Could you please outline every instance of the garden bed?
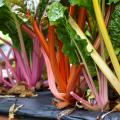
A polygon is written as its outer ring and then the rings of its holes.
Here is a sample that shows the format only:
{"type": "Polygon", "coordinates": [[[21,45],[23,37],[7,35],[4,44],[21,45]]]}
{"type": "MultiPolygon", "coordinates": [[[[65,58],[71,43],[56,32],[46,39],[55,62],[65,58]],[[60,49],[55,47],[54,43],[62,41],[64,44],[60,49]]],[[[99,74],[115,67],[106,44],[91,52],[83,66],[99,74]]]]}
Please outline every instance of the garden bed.
{"type": "MultiPolygon", "coordinates": [[[[49,91],[45,91],[43,92],[39,92],[37,97],[27,98],[20,98],[16,97],[6,98],[0,98],[0,112],[1,114],[5,114],[7,115],[9,111],[9,109],[15,102],[17,99],[16,105],[24,105],[16,113],[17,118],[19,115],[20,119],[21,120],[35,120],[39,119],[44,120],[55,120],[57,119],[57,115],[63,110],[59,110],[57,109],[51,104],[52,98],[53,97],[49,91]]],[[[83,110],[75,110],[74,112],[69,115],[66,115],[61,118],[61,120],[96,120],[97,116],[98,116],[102,113],[98,112],[95,112],[83,110]]],[[[115,112],[106,116],[103,120],[119,120],[120,116],[120,114],[119,112],[115,112]]]]}

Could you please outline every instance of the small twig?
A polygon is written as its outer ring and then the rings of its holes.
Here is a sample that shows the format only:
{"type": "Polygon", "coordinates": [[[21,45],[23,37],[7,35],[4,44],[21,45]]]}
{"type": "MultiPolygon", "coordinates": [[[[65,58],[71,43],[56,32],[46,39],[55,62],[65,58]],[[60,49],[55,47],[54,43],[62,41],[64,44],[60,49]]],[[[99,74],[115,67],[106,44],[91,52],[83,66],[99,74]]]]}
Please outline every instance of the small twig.
{"type": "Polygon", "coordinates": [[[17,98],[14,104],[13,102],[13,105],[10,107],[9,112],[9,120],[12,120],[14,117],[16,112],[22,107],[24,106],[22,105],[17,105],[19,106],[16,105],[17,101],[17,98]]]}

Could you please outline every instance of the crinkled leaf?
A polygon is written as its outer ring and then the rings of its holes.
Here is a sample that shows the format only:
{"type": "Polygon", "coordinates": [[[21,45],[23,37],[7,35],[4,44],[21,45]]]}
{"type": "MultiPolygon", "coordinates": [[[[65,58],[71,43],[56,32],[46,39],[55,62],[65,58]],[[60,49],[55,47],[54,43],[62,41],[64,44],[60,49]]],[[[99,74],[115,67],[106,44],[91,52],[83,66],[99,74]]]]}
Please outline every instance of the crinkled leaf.
{"type": "Polygon", "coordinates": [[[47,14],[50,22],[52,24],[58,24],[59,20],[63,18],[64,16],[65,10],[66,12],[66,7],[65,7],[61,4],[59,2],[55,2],[53,3],[49,6],[47,14]]]}
{"type": "Polygon", "coordinates": [[[112,14],[109,24],[108,28],[109,32],[112,42],[117,54],[120,54],[120,3],[116,5],[115,9],[112,14]]]}

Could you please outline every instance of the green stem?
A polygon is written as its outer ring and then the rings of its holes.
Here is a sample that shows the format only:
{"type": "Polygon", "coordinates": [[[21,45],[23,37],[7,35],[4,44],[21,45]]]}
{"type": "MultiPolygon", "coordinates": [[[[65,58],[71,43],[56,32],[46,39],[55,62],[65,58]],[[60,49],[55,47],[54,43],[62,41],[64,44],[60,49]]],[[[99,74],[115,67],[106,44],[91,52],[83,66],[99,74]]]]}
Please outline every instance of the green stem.
{"type": "Polygon", "coordinates": [[[105,0],[102,0],[102,13],[104,17],[105,11],[105,0]]]}
{"type": "Polygon", "coordinates": [[[93,0],[94,12],[95,10],[96,17],[99,27],[100,30],[102,35],[107,49],[112,63],[116,74],[118,78],[119,82],[120,80],[120,66],[114,51],[111,41],[106,28],[102,14],[100,8],[98,1],[99,0],[93,0]]]}

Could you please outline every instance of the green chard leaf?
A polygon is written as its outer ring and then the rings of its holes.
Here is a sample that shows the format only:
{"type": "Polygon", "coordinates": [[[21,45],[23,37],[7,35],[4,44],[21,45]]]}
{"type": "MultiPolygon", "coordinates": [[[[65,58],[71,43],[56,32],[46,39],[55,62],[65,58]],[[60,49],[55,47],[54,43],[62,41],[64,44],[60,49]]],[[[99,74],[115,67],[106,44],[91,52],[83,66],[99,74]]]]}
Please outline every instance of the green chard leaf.
{"type": "MultiPolygon", "coordinates": [[[[20,50],[20,44],[18,35],[14,19],[13,20],[12,14],[13,14],[15,13],[11,13],[11,12],[5,4],[4,6],[0,7],[0,31],[2,31],[4,35],[5,34],[9,34],[9,35],[11,38],[13,43],[13,47],[18,48],[16,49],[20,50]]],[[[23,35],[25,46],[26,46],[26,50],[28,53],[28,57],[30,53],[31,53],[32,49],[32,40],[30,40],[29,36],[24,32],[23,31],[23,35]]]]}
{"type": "Polygon", "coordinates": [[[0,0],[0,6],[1,8],[4,4],[4,0],[0,0]]]}
{"type": "Polygon", "coordinates": [[[60,0],[49,0],[49,3],[56,2],[60,2],[60,0]]]}
{"type": "Polygon", "coordinates": [[[110,37],[111,37],[112,42],[117,55],[120,54],[120,3],[118,4],[117,4],[111,16],[111,17],[108,28],[110,37]]]}
{"type": "Polygon", "coordinates": [[[16,27],[15,29],[15,24],[13,18],[12,18],[10,10],[5,6],[4,6],[0,8],[0,31],[3,31],[4,34],[9,33],[11,38],[13,39],[17,39],[18,38],[16,34],[17,34],[16,27]]]}
{"type": "Polygon", "coordinates": [[[42,17],[43,13],[45,10],[48,3],[48,0],[40,0],[40,2],[37,8],[37,12],[38,16],[37,14],[38,18],[38,21],[40,21],[42,17]]]}
{"type": "Polygon", "coordinates": [[[108,0],[108,2],[109,4],[114,3],[116,3],[120,1],[120,0],[108,0]]]}
{"type": "Polygon", "coordinates": [[[52,24],[56,25],[60,23],[59,21],[64,18],[64,14],[67,8],[63,6],[63,5],[58,2],[53,2],[48,8],[47,14],[50,22],[50,24],[52,24]]]}
{"type": "Polygon", "coordinates": [[[61,24],[59,24],[56,28],[57,33],[59,40],[61,40],[63,43],[63,50],[62,48],[63,53],[69,57],[71,63],[74,64],[78,64],[79,63],[76,51],[73,51],[76,49],[74,45],[74,43],[73,45],[70,41],[70,37],[67,32],[66,29],[62,29],[65,27],[61,24]]]}

